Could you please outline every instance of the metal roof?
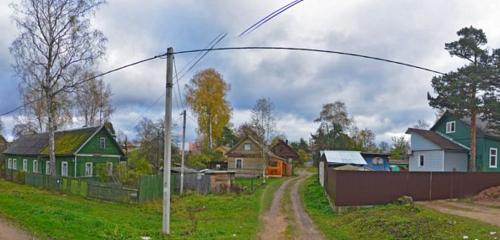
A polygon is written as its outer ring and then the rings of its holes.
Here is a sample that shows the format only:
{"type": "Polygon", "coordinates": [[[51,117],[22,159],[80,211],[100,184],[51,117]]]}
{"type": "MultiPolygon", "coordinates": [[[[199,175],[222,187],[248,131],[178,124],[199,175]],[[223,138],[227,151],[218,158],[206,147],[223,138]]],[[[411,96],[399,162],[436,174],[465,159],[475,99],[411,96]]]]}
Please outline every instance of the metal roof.
{"type": "Polygon", "coordinates": [[[322,155],[324,155],[326,160],[328,163],[337,164],[349,164],[360,165],[364,165],[368,164],[366,162],[359,151],[352,151],[336,150],[332,150],[330,151],[321,151],[322,155]]]}

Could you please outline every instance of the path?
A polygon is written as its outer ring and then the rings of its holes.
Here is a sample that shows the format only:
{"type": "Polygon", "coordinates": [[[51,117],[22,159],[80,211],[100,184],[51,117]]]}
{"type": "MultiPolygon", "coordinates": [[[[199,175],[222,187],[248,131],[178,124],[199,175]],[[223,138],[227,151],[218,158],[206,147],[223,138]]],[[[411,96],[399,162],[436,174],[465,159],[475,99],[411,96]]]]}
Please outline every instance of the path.
{"type": "Polygon", "coordinates": [[[262,216],[264,224],[264,229],[259,235],[259,239],[266,240],[285,239],[285,232],[289,224],[291,224],[291,228],[294,229],[294,239],[310,239],[321,240],[326,238],[318,231],[311,219],[305,211],[300,198],[299,189],[300,186],[305,179],[312,174],[305,171],[300,172],[298,177],[294,177],[286,180],[275,193],[271,208],[262,216]],[[285,196],[291,200],[291,207],[284,209],[281,207],[285,196]],[[284,211],[293,211],[293,214],[288,214],[293,216],[291,223],[287,220],[287,215],[284,211]],[[290,187],[290,191],[286,190],[290,187]],[[285,195],[285,193],[289,193],[289,195],[285,195]]]}
{"type": "Polygon", "coordinates": [[[498,226],[500,226],[500,209],[486,206],[481,204],[470,203],[466,203],[450,200],[438,200],[440,201],[420,202],[419,204],[436,210],[445,213],[465,217],[475,219],[487,223],[498,226]]]}
{"type": "Polygon", "coordinates": [[[28,234],[9,223],[1,218],[0,219],[0,240],[26,240],[35,239],[28,234]]]}

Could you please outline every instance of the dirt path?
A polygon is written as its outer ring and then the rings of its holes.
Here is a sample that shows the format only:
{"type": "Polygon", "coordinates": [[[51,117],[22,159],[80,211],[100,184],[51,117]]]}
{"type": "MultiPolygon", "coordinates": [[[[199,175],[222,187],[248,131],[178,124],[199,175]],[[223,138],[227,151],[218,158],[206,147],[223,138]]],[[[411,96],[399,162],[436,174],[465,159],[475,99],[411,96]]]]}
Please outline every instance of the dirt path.
{"type": "Polygon", "coordinates": [[[26,240],[35,239],[28,234],[21,230],[4,220],[0,218],[0,240],[26,240]]]}
{"type": "Polygon", "coordinates": [[[303,183],[305,179],[311,175],[311,173],[305,171],[301,171],[299,176],[299,180],[295,181],[290,192],[290,198],[291,196],[293,210],[295,214],[295,218],[296,226],[298,230],[299,234],[298,239],[313,239],[318,240],[325,239],[322,233],[318,231],[314,223],[305,210],[302,204],[301,198],[299,192],[299,186],[303,183]]]}
{"type": "Polygon", "coordinates": [[[465,217],[475,219],[487,223],[498,226],[500,226],[500,209],[495,208],[473,203],[466,203],[449,200],[441,200],[437,201],[425,202],[418,203],[424,206],[437,210],[444,213],[465,217]]]}
{"type": "Polygon", "coordinates": [[[259,235],[259,239],[266,240],[287,239],[285,232],[287,227],[293,229],[294,236],[291,239],[308,239],[321,240],[326,238],[318,231],[313,222],[305,211],[300,198],[299,189],[301,183],[311,174],[304,171],[299,173],[298,177],[291,178],[285,181],[274,194],[274,198],[270,210],[263,214],[264,225],[264,229],[259,235]],[[284,198],[289,198],[291,202],[291,206],[282,208],[284,198]],[[286,218],[291,215],[293,219],[286,218]],[[285,196],[285,192],[290,195],[285,196]]]}

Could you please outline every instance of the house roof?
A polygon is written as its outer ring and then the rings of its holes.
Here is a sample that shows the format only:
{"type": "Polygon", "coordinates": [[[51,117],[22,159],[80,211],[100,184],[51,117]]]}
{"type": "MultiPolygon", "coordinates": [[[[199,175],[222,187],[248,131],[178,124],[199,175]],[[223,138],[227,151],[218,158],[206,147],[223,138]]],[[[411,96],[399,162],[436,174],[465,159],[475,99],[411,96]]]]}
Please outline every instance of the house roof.
{"type": "MultiPolygon", "coordinates": [[[[229,150],[226,153],[226,155],[232,157],[230,156],[236,157],[239,155],[233,153],[238,147],[240,145],[245,141],[248,139],[258,146],[260,149],[264,149],[263,148],[262,144],[250,135],[251,134],[245,133],[245,137],[243,138],[229,150]]],[[[287,160],[284,158],[279,156],[268,150],[267,153],[268,156],[276,158],[282,160],[287,160]]]]}
{"type": "MultiPolygon", "coordinates": [[[[91,137],[103,128],[103,126],[98,126],[94,127],[89,127],[55,132],[55,142],[56,150],[55,155],[69,155],[73,154],[91,137]]],[[[7,149],[4,153],[8,154],[31,155],[48,155],[48,147],[49,133],[41,133],[39,134],[25,135],[14,141],[7,149]]]]}
{"type": "Polygon", "coordinates": [[[457,151],[461,151],[465,152],[469,150],[468,149],[467,147],[450,139],[443,135],[433,131],[421,129],[411,128],[409,128],[406,132],[406,134],[413,134],[413,133],[417,134],[431,142],[435,144],[441,148],[445,150],[457,151]]]}
{"type": "Polygon", "coordinates": [[[359,151],[354,151],[334,150],[330,150],[326,151],[321,151],[321,155],[326,157],[325,158],[328,163],[337,164],[345,164],[362,165],[366,165],[367,163],[359,151]]]}
{"type": "Polygon", "coordinates": [[[284,141],[280,139],[278,142],[271,147],[271,151],[275,154],[283,158],[287,158],[298,159],[299,157],[298,153],[289,145],[284,141]]]}

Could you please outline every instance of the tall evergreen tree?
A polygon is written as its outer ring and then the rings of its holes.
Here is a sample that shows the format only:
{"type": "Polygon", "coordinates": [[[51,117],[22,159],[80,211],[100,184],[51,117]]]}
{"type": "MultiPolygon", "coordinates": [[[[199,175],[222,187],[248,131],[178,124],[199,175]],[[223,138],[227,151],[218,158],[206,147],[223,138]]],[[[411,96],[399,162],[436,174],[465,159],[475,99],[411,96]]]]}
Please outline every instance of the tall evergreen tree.
{"type": "Polygon", "coordinates": [[[459,39],[453,42],[445,44],[445,48],[453,58],[454,55],[467,61],[466,65],[446,74],[432,78],[432,85],[436,94],[435,98],[428,93],[428,97],[430,106],[443,110],[451,110],[455,116],[469,118],[471,123],[471,140],[469,166],[470,171],[476,171],[476,150],[477,120],[478,118],[492,122],[498,122],[499,113],[498,102],[498,87],[500,79],[498,77],[498,50],[491,52],[486,48],[487,40],[486,35],[481,29],[477,29],[471,26],[463,28],[457,32],[459,39]]]}

